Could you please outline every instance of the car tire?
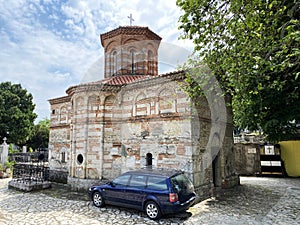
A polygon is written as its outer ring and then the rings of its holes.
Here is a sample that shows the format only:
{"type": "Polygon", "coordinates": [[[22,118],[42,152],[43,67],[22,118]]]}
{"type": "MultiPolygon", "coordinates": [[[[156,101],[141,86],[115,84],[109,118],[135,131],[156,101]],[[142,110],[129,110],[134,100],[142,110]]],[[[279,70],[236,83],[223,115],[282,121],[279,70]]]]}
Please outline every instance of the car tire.
{"type": "Polygon", "coordinates": [[[159,219],[161,216],[161,212],[159,207],[158,204],[153,201],[150,201],[146,203],[145,207],[145,211],[147,215],[150,219],[155,220],[159,219]]]}
{"type": "Polygon", "coordinates": [[[97,191],[93,193],[92,198],[93,203],[96,207],[100,207],[104,206],[104,200],[100,192],[97,191]]]}

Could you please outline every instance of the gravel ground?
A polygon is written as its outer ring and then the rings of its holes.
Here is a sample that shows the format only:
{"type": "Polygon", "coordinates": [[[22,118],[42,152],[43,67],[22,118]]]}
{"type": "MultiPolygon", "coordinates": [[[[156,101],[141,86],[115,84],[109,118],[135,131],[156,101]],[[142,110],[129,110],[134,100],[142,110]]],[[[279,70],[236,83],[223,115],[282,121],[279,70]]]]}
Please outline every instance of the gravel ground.
{"type": "Polygon", "coordinates": [[[50,189],[37,192],[25,193],[7,188],[7,183],[10,179],[4,179],[0,180],[0,225],[9,224],[22,224],[26,225],[45,224],[49,224],[53,225],[60,224],[132,224],[140,225],[157,224],[168,224],[175,225],[183,224],[188,225],[211,224],[283,224],[289,225],[294,224],[300,224],[300,178],[275,178],[253,177],[241,177],[241,185],[231,189],[224,190],[218,196],[210,198],[197,204],[190,208],[187,212],[179,214],[166,216],[158,221],[152,221],[147,218],[145,213],[134,210],[108,206],[100,209],[93,206],[88,200],[86,193],[82,193],[70,192],[66,186],[55,185],[50,189]]]}
{"type": "Polygon", "coordinates": [[[241,185],[232,189],[223,190],[223,192],[217,197],[208,199],[196,205],[189,210],[193,213],[193,217],[187,220],[185,224],[290,224],[300,224],[300,179],[298,178],[293,179],[289,178],[274,178],[252,177],[241,177],[241,185]]]}

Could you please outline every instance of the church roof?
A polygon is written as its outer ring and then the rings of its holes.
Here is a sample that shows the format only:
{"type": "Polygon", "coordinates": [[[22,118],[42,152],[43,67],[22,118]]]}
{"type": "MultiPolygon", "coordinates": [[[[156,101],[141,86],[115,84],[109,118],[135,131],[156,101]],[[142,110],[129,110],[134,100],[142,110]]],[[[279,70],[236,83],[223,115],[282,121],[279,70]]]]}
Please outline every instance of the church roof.
{"type": "Polygon", "coordinates": [[[120,76],[115,76],[99,81],[100,82],[104,84],[113,85],[123,85],[128,84],[134,82],[138,80],[147,79],[153,76],[145,75],[122,75],[120,76]]]}
{"type": "Polygon", "coordinates": [[[100,35],[101,43],[103,46],[103,41],[109,38],[112,38],[118,35],[123,35],[121,34],[130,35],[144,35],[150,40],[161,40],[162,38],[152,31],[147,27],[137,26],[119,26],[119,27],[115,29],[108,32],[104,33],[100,35]]]}
{"type": "Polygon", "coordinates": [[[60,103],[69,102],[71,98],[70,96],[64,96],[60,97],[47,100],[51,103],[49,104],[56,104],[60,103]]]}
{"type": "Polygon", "coordinates": [[[80,85],[91,85],[100,84],[114,86],[121,86],[132,83],[139,80],[147,79],[153,76],[147,75],[121,75],[117,76],[114,76],[104,79],[96,81],[83,84],[80,85]]]}
{"type": "Polygon", "coordinates": [[[149,75],[118,75],[120,76],[115,76],[111,77],[101,80],[93,82],[85,83],[74,86],[69,87],[66,91],[66,92],[68,95],[72,93],[73,91],[74,90],[80,88],[96,86],[100,87],[100,89],[104,90],[106,86],[107,87],[111,87],[108,89],[115,87],[117,88],[134,82],[137,81],[150,78],[151,77],[153,77],[149,75]]]}
{"type": "Polygon", "coordinates": [[[147,82],[149,80],[164,78],[169,78],[176,75],[180,75],[184,74],[184,71],[182,70],[178,70],[180,71],[175,71],[163,74],[157,75],[159,76],[145,75],[124,75],[114,76],[101,80],[89,83],[88,84],[88,85],[97,84],[101,84],[113,86],[121,86],[133,83],[139,82],[143,82],[143,81],[147,82]]]}
{"type": "Polygon", "coordinates": [[[67,94],[71,96],[75,89],[76,90],[86,90],[86,88],[90,89],[91,88],[95,88],[98,90],[118,90],[123,86],[125,86],[131,84],[147,83],[147,82],[151,83],[153,81],[161,79],[169,79],[174,80],[179,79],[183,79],[185,75],[184,76],[185,72],[181,70],[177,71],[175,71],[163,74],[157,75],[159,76],[143,75],[124,75],[114,76],[101,80],[93,82],[85,83],[74,86],[69,87],[66,91],[67,94]]]}

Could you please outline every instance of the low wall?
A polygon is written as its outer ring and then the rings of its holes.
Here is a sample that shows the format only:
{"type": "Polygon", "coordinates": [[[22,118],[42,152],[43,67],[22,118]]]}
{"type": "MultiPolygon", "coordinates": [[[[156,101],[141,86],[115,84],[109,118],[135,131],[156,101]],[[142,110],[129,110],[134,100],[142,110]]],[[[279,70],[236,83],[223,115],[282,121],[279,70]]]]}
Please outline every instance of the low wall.
{"type": "Polygon", "coordinates": [[[51,187],[51,182],[46,181],[42,182],[33,181],[19,180],[11,180],[10,182],[9,180],[8,187],[11,188],[15,188],[15,189],[27,192],[39,190],[46,189],[51,187]]]}
{"type": "Polygon", "coordinates": [[[99,180],[89,179],[76,178],[68,176],[68,185],[70,185],[71,189],[71,190],[76,191],[82,192],[83,191],[88,191],[88,188],[92,186],[93,185],[98,184],[102,181],[99,180]]]}
{"type": "Polygon", "coordinates": [[[238,175],[233,175],[233,176],[225,178],[222,182],[222,186],[221,184],[222,189],[230,188],[234,187],[238,185],[240,185],[240,179],[238,175]]]}
{"type": "Polygon", "coordinates": [[[197,203],[203,201],[203,200],[211,197],[212,196],[213,196],[214,189],[212,184],[210,183],[206,184],[205,184],[198,187],[195,187],[195,191],[197,195],[196,198],[195,203],[197,203]]]}
{"type": "Polygon", "coordinates": [[[68,180],[68,171],[62,170],[53,170],[53,169],[49,171],[49,181],[59,183],[67,184],[68,180]]]}
{"type": "Polygon", "coordinates": [[[255,143],[246,143],[248,144],[240,143],[235,143],[234,145],[235,161],[236,169],[236,173],[240,175],[255,175],[260,173],[260,145],[255,143]]]}

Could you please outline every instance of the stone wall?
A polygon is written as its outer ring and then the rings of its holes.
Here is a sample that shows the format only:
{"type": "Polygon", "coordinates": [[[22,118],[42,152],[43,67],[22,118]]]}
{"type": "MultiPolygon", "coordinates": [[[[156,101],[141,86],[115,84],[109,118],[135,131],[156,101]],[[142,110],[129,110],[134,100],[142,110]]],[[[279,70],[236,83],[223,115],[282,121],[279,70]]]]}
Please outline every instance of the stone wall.
{"type": "Polygon", "coordinates": [[[241,143],[235,143],[234,146],[235,160],[236,170],[239,175],[256,175],[260,173],[260,144],[250,143],[245,144],[241,143]]]}
{"type": "Polygon", "coordinates": [[[86,192],[87,194],[88,188],[92,186],[100,183],[101,182],[97,179],[84,179],[72,177],[69,176],[68,179],[68,184],[69,186],[70,184],[71,190],[78,191],[86,192]]]}
{"type": "Polygon", "coordinates": [[[153,167],[165,167],[183,169],[191,171],[192,154],[193,154],[191,138],[191,122],[189,101],[185,93],[180,90],[177,83],[169,79],[160,78],[151,82],[129,85],[116,95],[110,98],[110,102],[105,104],[106,113],[108,114],[105,121],[104,132],[104,152],[103,177],[110,178],[128,170],[147,166],[147,155],[151,154],[153,167]]]}
{"type": "Polygon", "coordinates": [[[61,170],[63,169],[59,170],[51,169],[49,172],[49,181],[58,183],[62,183],[67,184],[68,180],[68,171],[66,170],[61,170]]]}
{"type": "Polygon", "coordinates": [[[71,99],[68,95],[63,97],[49,100],[50,104],[51,104],[50,123],[49,146],[48,145],[49,150],[48,161],[49,161],[50,169],[68,168],[71,160],[71,130],[72,108],[71,99]]]}
{"type": "Polygon", "coordinates": [[[60,179],[65,180],[65,171],[68,171],[68,181],[75,189],[79,182],[83,189],[89,186],[83,181],[92,180],[111,179],[129,170],[144,167],[150,163],[155,167],[165,167],[185,170],[192,180],[199,195],[204,198],[212,195],[215,187],[230,187],[238,184],[238,178],[235,173],[232,128],[232,115],[230,109],[218,113],[227,117],[215,122],[214,117],[220,118],[215,113],[211,114],[208,102],[204,97],[198,98],[198,104],[196,108],[183,90],[179,87],[183,76],[179,73],[163,77],[151,79],[146,82],[137,82],[126,86],[122,89],[106,91],[99,86],[91,84],[73,90],[72,96],[68,102],[60,101],[52,102],[52,108],[60,109],[66,106],[69,110],[67,123],[60,123],[57,115],[52,115],[50,138],[50,167],[54,170],[59,171],[64,175],[60,179]],[[65,162],[61,161],[64,153],[65,162]]]}

